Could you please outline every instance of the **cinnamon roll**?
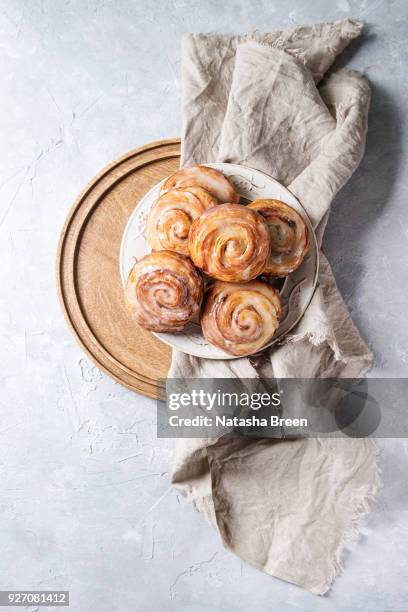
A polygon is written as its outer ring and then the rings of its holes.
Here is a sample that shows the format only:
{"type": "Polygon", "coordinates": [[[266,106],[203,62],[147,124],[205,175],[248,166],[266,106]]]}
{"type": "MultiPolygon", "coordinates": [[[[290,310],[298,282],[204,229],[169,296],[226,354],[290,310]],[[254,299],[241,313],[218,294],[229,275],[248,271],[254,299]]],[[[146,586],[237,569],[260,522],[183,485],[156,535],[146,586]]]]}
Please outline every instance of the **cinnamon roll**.
{"type": "Polygon", "coordinates": [[[203,188],[215,197],[220,203],[238,203],[240,199],[229,179],[221,172],[215,169],[205,166],[199,165],[181,169],[169,177],[162,186],[161,192],[162,194],[172,189],[179,188],[185,188],[195,186],[199,186],[203,188]]]}
{"type": "Polygon", "coordinates": [[[154,204],[150,213],[147,224],[147,239],[153,250],[171,250],[188,256],[188,234],[193,220],[199,216],[207,209],[218,204],[217,200],[208,192],[199,186],[193,186],[186,189],[173,189],[161,196],[154,204]]]}
{"type": "Polygon", "coordinates": [[[159,332],[171,332],[180,331],[199,311],[203,294],[203,281],[201,275],[194,267],[189,258],[175,252],[163,250],[154,252],[144,257],[136,263],[130,272],[125,289],[125,298],[137,321],[141,326],[149,330],[159,332]]]}
{"type": "Polygon", "coordinates": [[[242,356],[252,354],[264,347],[272,338],[278,328],[281,311],[279,292],[264,281],[255,280],[247,283],[228,283],[216,281],[206,292],[201,313],[201,323],[203,335],[212,344],[235,356],[242,356]]]}
{"type": "Polygon", "coordinates": [[[309,249],[309,244],[308,229],[304,220],[295,210],[286,204],[278,200],[272,199],[259,199],[250,203],[248,207],[262,215],[268,225],[271,239],[271,251],[265,268],[263,274],[269,276],[281,277],[286,276],[298,268],[301,264],[309,249]]]}
{"type": "Polygon", "coordinates": [[[237,281],[248,281],[258,276],[264,269],[269,256],[270,248],[270,240],[268,226],[264,220],[259,214],[245,206],[234,204],[222,204],[208,210],[195,220],[191,227],[189,237],[189,252],[194,264],[210,276],[220,280],[232,282],[237,281]]]}

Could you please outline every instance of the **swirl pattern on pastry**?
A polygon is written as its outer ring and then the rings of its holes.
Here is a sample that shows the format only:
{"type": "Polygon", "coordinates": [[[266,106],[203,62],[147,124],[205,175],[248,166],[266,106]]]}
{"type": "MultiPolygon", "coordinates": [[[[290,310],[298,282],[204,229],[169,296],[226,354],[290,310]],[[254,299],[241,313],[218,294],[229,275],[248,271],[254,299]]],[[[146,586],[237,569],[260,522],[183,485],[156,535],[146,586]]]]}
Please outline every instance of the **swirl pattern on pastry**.
{"type": "Polygon", "coordinates": [[[206,211],[192,224],[189,236],[189,252],[194,264],[210,276],[220,280],[232,282],[249,281],[261,274],[264,269],[269,256],[270,248],[270,240],[268,227],[261,215],[243,205],[231,204],[222,204],[206,211]]]}
{"type": "Polygon", "coordinates": [[[235,191],[233,186],[229,179],[221,172],[215,169],[205,166],[199,165],[181,169],[169,177],[164,183],[161,190],[162,194],[172,189],[179,188],[185,188],[195,186],[199,186],[203,188],[215,197],[220,203],[238,203],[240,199],[239,195],[235,191]]]}
{"type": "Polygon", "coordinates": [[[281,277],[286,276],[297,269],[301,264],[309,249],[308,229],[304,220],[295,210],[286,204],[278,200],[270,199],[261,199],[251,202],[248,206],[249,208],[256,211],[263,216],[268,225],[271,239],[271,251],[263,275],[281,277]]]}
{"type": "Polygon", "coordinates": [[[199,217],[208,208],[217,205],[217,201],[212,195],[202,188],[197,186],[184,189],[178,189],[170,190],[159,198],[152,207],[147,224],[147,239],[153,250],[171,250],[188,256],[188,238],[190,227],[195,218],[199,217]]]}
{"type": "Polygon", "coordinates": [[[263,348],[272,338],[278,328],[281,311],[280,297],[278,291],[263,281],[256,280],[246,283],[228,283],[216,281],[206,292],[201,313],[201,323],[203,335],[212,344],[235,356],[240,356],[252,354],[263,348]]]}
{"type": "Polygon", "coordinates": [[[137,321],[141,326],[149,330],[159,332],[171,332],[180,331],[199,311],[203,294],[203,281],[201,275],[194,267],[189,258],[175,252],[162,250],[150,253],[137,262],[130,272],[125,289],[125,298],[137,321]]]}

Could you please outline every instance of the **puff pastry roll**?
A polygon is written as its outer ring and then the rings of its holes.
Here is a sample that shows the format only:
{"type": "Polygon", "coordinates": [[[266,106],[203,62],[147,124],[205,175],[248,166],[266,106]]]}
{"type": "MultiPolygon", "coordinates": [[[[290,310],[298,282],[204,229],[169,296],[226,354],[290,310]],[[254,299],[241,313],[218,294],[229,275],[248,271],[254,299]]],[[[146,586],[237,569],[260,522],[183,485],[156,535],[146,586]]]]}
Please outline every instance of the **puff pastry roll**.
{"type": "Polygon", "coordinates": [[[258,276],[264,269],[270,253],[270,239],[268,226],[262,216],[245,206],[236,204],[222,204],[208,210],[195,220],[191,227],[189,237],[189,252],[194,264],[210,276],[220,280],[232,282],[237,281],[248,281],[258,276]]]}
{"type": "Polygon", "coordinates": [[[188,238],[190,227],[193,221],[207,209],[219,203],[209,192],[197,186],[186,189],[176,189],[168,191],[155,202],[149,215],[147,226],[147,239],[153,250],[171,250],[188,256],[188,238]]]}
{"type": "Polygon", "coordinates": [[[239,195],[235,191],[233,186],[229,179],[221,172],[213,168],[199,165],[181,169],[169,177],[162,186],[161,193],[165,193],[170,190],[176,188],[185,188],[193,186],[200,186],[210,193],[221,203],[238,203],[240,199],[239,195]]]}
{"type": "Polygon", "coordinates": [[[154,252],[144,257],[136,263],[130,272],[125,289],[125,298],[137,321],[141,326],[149,330],[159,332],[171,332],[180,331],[199,311],[203,294],[203,281],[201,275],[194,267],[189,258],[177,253],[163,250],[154,252]]]}
{"type": "Polygon", "coordinates": [[[292,208],[286,204],[278,200],[270,199],[261,199],[251,202],[247,207],[260,213],[268,224],[271,241],[271,250],[270,255],[263,273],[268,276],[282,277],[286,276],[298,268],[302,262],[309,249],[308,229],[302,217],[292,208]]]}
{"type": "Polygon", "coordinates": [[[228,283],[216,281],[206,292],[201,313],[201,321],[202,331],[206,339],[212,344],[235,356],[242,356],[255,353],[265,346],[272,338],[279,325],[279,320],[281,313],[280,297],[278,291],[270,286],[267,282],[257,280],[246,283],[228,283]]]}

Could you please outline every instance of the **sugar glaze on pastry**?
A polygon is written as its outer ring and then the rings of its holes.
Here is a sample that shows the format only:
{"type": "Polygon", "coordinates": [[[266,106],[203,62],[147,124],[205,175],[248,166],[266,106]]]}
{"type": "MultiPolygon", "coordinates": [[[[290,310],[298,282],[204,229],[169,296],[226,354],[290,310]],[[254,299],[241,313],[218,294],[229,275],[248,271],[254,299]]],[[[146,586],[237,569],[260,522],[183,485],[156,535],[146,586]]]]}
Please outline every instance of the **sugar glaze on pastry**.
{"type": "Polygon", "coordinates": [[[125,296],[127,304],[131,310],[137,322],[146,329],[158,332],[171,332],[180,331],[199,311],[203,294],[203,281],[201,275],[194,267],[189,258],[175,252],[163,250],[150,253],[137,262],[131,270],[129,274],[125,289],[125,296]]]}
{"type": "Polygon", "coordinates": [[[201,323],[203,335],[212,344],[235,356],[241,356],[251,354],[263,348],[272,338],[278,327],[281,314],[281,306],[279,292],[264,281],[257,280],[246,283],[229,283],[217,281],[206,292],[201,313],[201,323]]]}
{"type": "Polygon", "coordinates": [[[148,218],[147,227],[147,240],[153,250],[171,250],[188,256],[188,236],[192,222],[207,209],[218,204],[217,199],[201,187],[192,186],[184,189],[173,189],[162,195],[154,204],[148,218]]]}
{"type": "Polygon", "coordinates": [[[240,199],[228,177],[218,170],[205,166],[199,165],[181,169],[169,177],[162,186],[161,195],[172,189],[179,188],[185,188],[193,186],[198,186],[203,188],[215,197],[220,203],[238,203],[240,199]]]}
{"type": "Polygon", "coordinates": [[[305,222],[299,214],[292,208],[286,204],[278,200],[272,199],[259,199],[248,204],[248,208],[254,210],[263,216],[268,225],[271,239],[271,251],[263,275],[281,277],[286,276],[297,269],[301,264],[309,249],[308,229],[305,222]]]}
{"type": "Polygon", "coordinates": [[[248,281],[255,278],[263,272],[270,253],[270,239],[268,227],[261,215],[245,206],[237,204],[223,204],[207,210],[195,220],[191,227],[189,237],[189,248],[190,256],[196,266],[215,279],[232,282],[237,281],[248,281]]]}

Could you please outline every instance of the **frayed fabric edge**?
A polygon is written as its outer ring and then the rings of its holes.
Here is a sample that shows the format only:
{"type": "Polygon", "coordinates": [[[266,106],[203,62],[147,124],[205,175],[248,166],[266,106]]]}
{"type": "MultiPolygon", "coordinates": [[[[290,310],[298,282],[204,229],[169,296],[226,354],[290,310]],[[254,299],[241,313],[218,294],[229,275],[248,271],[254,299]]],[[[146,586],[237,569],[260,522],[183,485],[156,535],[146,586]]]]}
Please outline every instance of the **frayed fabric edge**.
{"type": "Polygon", "coordinates": [[[335,552],[331,565],[331,571],[327,580],[320,586],[309,589],[314,595],[324,596],[331,590],[335,579],[344,571],[344,555],[347,547],[359,540],[364,520],[371,511],[373,506],[377,500],[382,487],[382,483],[381,476],[382,472],[379,460],[380,454],[380,450],[375,441],[369,440],[375,451],[374,457],[375,459],[375,475],[370,490],[359,499],[353,514],[350,518],[350,524],[346,529],[340,542],[335,552]]]}
{"type": "Polygon", "coordinates": [[[362,376],[371,368],[373,361],[373,354],[369,351],[364,352],[357,354],[343,354],[332,334],[325,334],[309,330],[298,334],[288,335],[285,338],[282,342],[282,345],[289,344],[293,344],[298,342],[307,341],[315,347],[318,347],[325,343],[329,346],[333,353],[335,360],[347,364],[354,362],[360,364],[360,369],[357,376],[362,376]]]}
{"type": "Polygon", "coordinates": [[[267,31],[263,31],[256,28],[244,34],[237,34],[233,32],[227,32],[223,33],[213,30],[206,32],[188,32],[183,34],[183,39],[201,39],[202,41],[223,42],[229,38],[233,38],[242,41],[258,39],[260,37],[267,41],[272,36],[271,40],[275,40],[275,38],[284,36],[286,42],[298,42],[304,40],[308,40],[313,37],[320,37],[336,35],[340,38],[347,40],[352,40],[358,37],[361,33],[365,24],[361,21],[349,18],[345,18],[339,20],[322,22],[315,24],[300,24],[290,28],[267,31]]]}

